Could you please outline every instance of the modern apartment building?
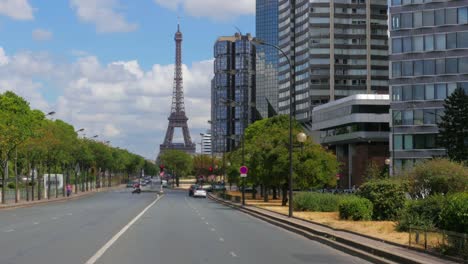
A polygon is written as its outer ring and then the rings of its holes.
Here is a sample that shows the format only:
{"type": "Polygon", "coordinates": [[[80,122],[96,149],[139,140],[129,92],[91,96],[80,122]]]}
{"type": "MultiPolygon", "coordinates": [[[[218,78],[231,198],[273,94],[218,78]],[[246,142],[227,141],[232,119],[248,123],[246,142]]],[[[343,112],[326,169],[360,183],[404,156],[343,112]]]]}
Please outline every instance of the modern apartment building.
{"type": "Polygon", "coordinates": [[[251,42],[251,34],[241,35],[237,33],[233,36],[219,37],[214,46],[214,77],[212,81],[211,130],[213,137],[213,151],[217,154],[230,151],[234,149],[240,144],[245,128],[257,118],[255,109],[256,95],[256,77],[255,73],[256,65],[256,48],[251,42]]]}
{"type": "MultiPolygon", "coordinates": [[[[289,55],[294,68],[295,96],[293,104],[296,118],[303,123],[313,122],[311,113],[314,106],[355,94],[376,93],[388,93],[388,33],[387,0],[280,0],[278,12],[279,33],[279,47],[289,55]]],[[[278,104],[280,114],[289,114],[289,101],[290,69],[285,57],[279,56],[278,72],[279,92],[278,104]]]]}
{"type": "Polygon", "coordinates": [[[468,89],[468,0],[448,0],[444,1],[426,0],[392,0],[390,9],[391,23],[390,31],[391,41],[391,53],[390,57],[391,67],[391,114],[392,118],[391,127],[392,136],[390,137],[392,168],[392,172],[397,172],[405,168],[410,167],[419,160],[446,155],[446,151],[439,145],[436,139],[439,131],[437,124],[444,112],[442,101],[458,87],[468,89]]]}
{"type": "Polygon", "coordinates": [[[204,155],[211,155],[212,153],[212,135],[210,130],[209,129],[206,133],[202,133],[200,134],[201,138],[201,149],[200,153],[204,155]]]}
{"type": "MultiPolygon", "coordinates": [[[[274,115],[278,112],[278,83],[277,76],[278,52],[275,48],[267,46],[257,46],[256,84],[256,107],[262,118],[265,118],[274,115]]],[[[256,0],[256,34],[257,38],[274,45],[278,45],[278,0],[256,0]]]]}

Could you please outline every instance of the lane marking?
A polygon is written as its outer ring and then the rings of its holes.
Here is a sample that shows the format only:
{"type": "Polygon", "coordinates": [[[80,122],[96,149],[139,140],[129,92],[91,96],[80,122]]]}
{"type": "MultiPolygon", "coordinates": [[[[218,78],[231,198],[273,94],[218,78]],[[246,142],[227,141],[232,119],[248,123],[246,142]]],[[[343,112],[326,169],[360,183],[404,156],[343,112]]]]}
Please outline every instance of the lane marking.
{"type": "Polygon", "coordinates": [[[38,222],[33,222],[33,225],[38,225],[40,223],[38,222]]]}
{"type": "Polygon", "coordinates": [[[224,240],[221,236],[219,239],[219,241],[224,242],[224,240]]]}
{"type": "Polygon", "coordinates": [[[207,225],[209,225],[209,223],[207,222],[204,223],[207,225]]]}
{"type": "Polygon", "coordinates": [[[6,233],[7,233],[15,231],[14,229],[9,229],[7,230],[3,231],[6,233]]]}
{"type": "Polygon", "coordinates": [[[72,216],[72,213],[67,213],[68,216],[72,216]]]}
{"type": "Polygon", "coordinates": [[[211,228],[211,231],[215,231],[215,228],[211,228]]]}
{"type": "Polygon", "coordinates": [[[236,252],[231,251],[230,253],[232,257],[236,257],[238,256],[234,253],[236,252]]]}
{"type": "Polygon", "coordinates": [[[57,217],[53,217],[50,219],[54,220],[57,220],[57,217]]]}
{"type": "Polygon", "coordinates": [[[163,195],[159,196],[158,194],[158,197],[150,204],[145,208],[134,218],[116,234],[101,248],[84,264],[94,264],[122,235],[140,218],[155,204],[163,197],[163,195]]]}
{"type": "Polygon", "coordinates": [[[205,217],[201,217],[201,220],[205,220],[205,217]]]}

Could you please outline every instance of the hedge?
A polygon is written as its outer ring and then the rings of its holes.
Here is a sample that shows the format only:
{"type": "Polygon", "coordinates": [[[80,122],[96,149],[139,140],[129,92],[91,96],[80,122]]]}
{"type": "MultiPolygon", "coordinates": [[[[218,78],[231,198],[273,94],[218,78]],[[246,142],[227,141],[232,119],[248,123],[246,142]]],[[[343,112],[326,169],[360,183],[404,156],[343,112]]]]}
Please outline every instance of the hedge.
{"type": "Polygon", "coordinates": [[[311,192],[306,193],[302,193],[294,194],[293,205],[294,210],[299,211],[304,211],[327,212],[337,212],[339,208],[339,203],[344,200],[349,199],[354,196],[350,195],[340,195],[324,193],[315,193],[311,192]]]}
{"type": "Polygon", "coordinates": [[[462,233],[468,233],[468,192],[454,194],[447,197],[446,203],[441,213],[441,228],[447,230],[462,233]]]}
{"type": "Polygon", "coordinates": [[[405,194],[405,189],[402,183],[394,180],[388,180],[374,180],[364,183],[360,188],[358,195],[371,201],[373,205],[373,220],[396,220],[400,211],[404,208],[405,203],[406,199],[405,194]]]}
{"type": "Polygon", "coordinates": [[[339,215],[340,219],[359,221],[360,220],[371,220],[373,212],[373,205],[368,199],[364,198],[356,197],[351,197],[353,198],[346,199],[340,202],[339,207],[339,215]]]}
{"type": "Polygon", "coordinates": [[[414,200],[410,200],[406,203],[404,208],[401,213],[396,227],[398,231],[408,231],[410,227],[425,228],[440,227],[441,215],[442,210],[445,205],[446,201],[446,197],[442,195],[434,195],[428,197],[424,199],[414,200]]]}

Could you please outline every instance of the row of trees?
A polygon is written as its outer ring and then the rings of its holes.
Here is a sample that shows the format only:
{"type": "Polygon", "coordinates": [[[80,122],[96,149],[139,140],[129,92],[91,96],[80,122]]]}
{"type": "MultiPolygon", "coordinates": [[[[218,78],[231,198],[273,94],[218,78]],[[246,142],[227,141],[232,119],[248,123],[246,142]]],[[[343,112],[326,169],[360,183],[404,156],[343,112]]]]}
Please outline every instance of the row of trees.
{"type": "MultiPolygon", "coordinates": [[[[47,192],[49,198],[52,187],[49,184],[45,191],[41,184],[43,175],[47,174],[47,181],[57,173],[63,174],[65,183],[75,184],[75,192],[89,190],[93,185],[98,187],[105,186],[110,186],[112,182],[120,181],[124,178],[129,178],[132,174],[140,172],[143,168],[149,173],[156,173],[155,165],[147,161],[141,156],[131,153],[126,150],[112,147],[102,142],[84,138],[79,138],[77,132],[73,126],[60,120],[51,121],[40,111],[31,109],[28,103],[22,98],[11,92],[0,93],[0,161],[2,181],[2,202],[5,203],[5,192],[7,185],[14,185],[17,192],[19,185],[18,175],[27,175],[27,181],[24,185],[27,190],[27,195],[34,199],[36,190],[40,200],[42,190],[47,192]]],[[[57,184],[54,191],[58,195],[57,184]]]]}

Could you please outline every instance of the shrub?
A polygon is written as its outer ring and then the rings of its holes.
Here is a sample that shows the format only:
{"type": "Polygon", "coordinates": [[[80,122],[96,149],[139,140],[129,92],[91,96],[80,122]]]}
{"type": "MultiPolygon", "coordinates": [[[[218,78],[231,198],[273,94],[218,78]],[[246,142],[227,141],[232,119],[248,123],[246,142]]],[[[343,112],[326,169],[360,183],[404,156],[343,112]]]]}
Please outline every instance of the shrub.
{"type": "Polygon", "coordinates": [[[373,205],[368,199],[364,198],[356,197],[352,197],[354,198],[346,199],[340,202],[339,207],[339,213],[340,219],[344,219],[348,220],[350,219],[355,221],[362,220],[371,220],[373,212],[373,205]]]}
{"type": "Polygon", "coordinates": [[[436,159],[430,160],[418,164],[404,176],[409,179],[409,192],[412,197],[419,198],[424,198],[430,195],[437,194],[443,194],[468,191],[468,168],[459,163],[453,162],[446,159],[436,159]]]}
{"type": "Polygon", "coordinates": [[[11,182],[7,184],[7,187],[10,189],[15,189],[15,183],[11,182]]]}
{"type": "Polygon", "coordinates": [[[415,200],[409,200],[405,205],[405,207],[402,211],[400,216],[396,227],[398,231],[408,231],[410,226],[413,227],[425,229],[425,228],[440,227],[441,213],[446,201],[446,197],[442,195],[435,195],[429,197],[425,199],[415,200]]]}
{"type": "Polygon", "coordinates": [[[294,210],[299,211],[305,211],[328,212],[334,212],[338,211],[338,208],[340,201],[347,199],[351,197],[350,195],[337,195],[325,193],[299,193],[294,196],[293,202],[293,206],[294,210]]]}
{"type": "Polygon", "coordinates": [[[404,187],[402,183],[394,180],[373,180],[363,184],[360,188],[358,195],[371,201],[373,205],[373,219],[378,220],[392,220],[396,219],[400,211],[404,206],[406,199],[405,194],[404,187]]]}
{"type": "Polygon", "coordinates": [[[442,210],[441,215],[441,228],[447,230],[462,233],[468,233],[468,192],[464,192],[451,195],[447,197],[446,204],[442,210]]]}

